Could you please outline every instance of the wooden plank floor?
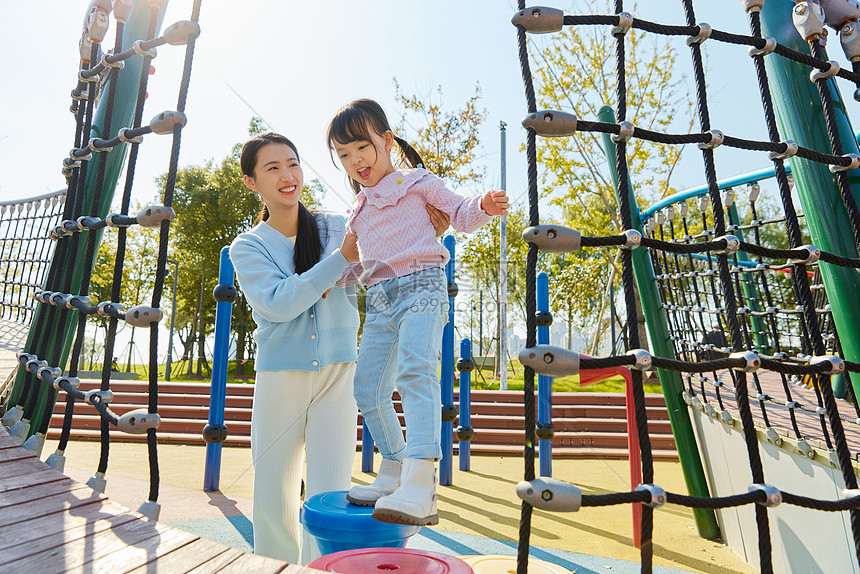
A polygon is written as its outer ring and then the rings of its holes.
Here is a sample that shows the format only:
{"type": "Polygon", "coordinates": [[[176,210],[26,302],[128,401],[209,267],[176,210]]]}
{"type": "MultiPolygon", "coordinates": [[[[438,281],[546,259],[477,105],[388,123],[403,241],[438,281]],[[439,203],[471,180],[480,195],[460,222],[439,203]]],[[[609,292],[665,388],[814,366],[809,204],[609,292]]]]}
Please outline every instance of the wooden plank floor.
{"type": "Polygon", "coordinates": [[[106,497],[52,469],[11,439],[5,429],[0,425],[0,570],[3,574],[100,573],[110,574],[131,573],[192,573],[199,574],[221,572],[249,573],[324,574],[318,570],[246,553],[148,519],[113,502],[106,497]]]}

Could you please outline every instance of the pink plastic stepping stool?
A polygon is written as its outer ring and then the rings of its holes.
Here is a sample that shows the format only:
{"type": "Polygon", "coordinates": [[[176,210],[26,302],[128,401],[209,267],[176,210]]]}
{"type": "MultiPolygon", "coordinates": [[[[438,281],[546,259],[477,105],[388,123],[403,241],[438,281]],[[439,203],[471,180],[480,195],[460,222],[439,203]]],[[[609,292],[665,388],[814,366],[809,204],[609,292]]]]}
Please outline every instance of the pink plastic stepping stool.
{"type": "Polygon", "coordinates": [[[473,568],[458,558],[440,553],[402,548],[366,548],[354,550],[346,550],[323,556],[307,565],[316,569],[343,574],[381,574],[388,571],[395,571],[399,574],[473,574],[473,568]]]}

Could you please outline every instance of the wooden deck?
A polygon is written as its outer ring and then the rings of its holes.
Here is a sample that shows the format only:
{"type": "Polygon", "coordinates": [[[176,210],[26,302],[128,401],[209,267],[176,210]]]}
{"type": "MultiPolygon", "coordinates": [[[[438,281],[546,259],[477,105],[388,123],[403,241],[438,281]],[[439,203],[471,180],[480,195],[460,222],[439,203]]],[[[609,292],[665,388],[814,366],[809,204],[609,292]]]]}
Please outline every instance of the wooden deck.
{"type": "Polygon", "coordinates": [[[156,522],[113,502],[106,497],[52,469],[10,438],[0,425],[0,569],[4,574],[35,573],[43,574],[58,573],[188,573],[198,574],[219,572],[256,573],[324,574],[318,570],[246,553],[156,522]]]}

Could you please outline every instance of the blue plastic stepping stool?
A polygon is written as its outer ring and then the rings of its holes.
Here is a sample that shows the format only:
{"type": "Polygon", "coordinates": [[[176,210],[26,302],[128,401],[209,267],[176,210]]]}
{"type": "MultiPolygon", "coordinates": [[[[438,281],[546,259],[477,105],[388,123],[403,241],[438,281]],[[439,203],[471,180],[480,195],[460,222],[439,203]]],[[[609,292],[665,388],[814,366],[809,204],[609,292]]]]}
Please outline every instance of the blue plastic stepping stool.
{"type": "Polygon", "coordinates": [[[315,537],[322,555],[347,550],[381,547],[404,548],[408,539],[421,529],[417,526],[401,525],[380,522],[372,518],[373,507],[364,507],[351,504],[346,499],[347,491],[333,491],[316,495],[305,501],[301,513],[301,521],[308,533],[315,537]]]}

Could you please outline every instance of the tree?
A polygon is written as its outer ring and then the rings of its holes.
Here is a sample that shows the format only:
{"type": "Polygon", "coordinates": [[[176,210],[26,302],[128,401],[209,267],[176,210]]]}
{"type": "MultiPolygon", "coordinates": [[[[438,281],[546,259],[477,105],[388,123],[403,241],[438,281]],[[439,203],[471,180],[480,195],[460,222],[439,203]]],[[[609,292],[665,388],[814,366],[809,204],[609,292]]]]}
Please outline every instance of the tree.
{"type": "MultiPolygon", "coordinates": [[[[531,60],[539,62],[534,73],[539,107],[574,112],[578,117],[596,120],[599,107],[616,103],[616,84],[614,51],[615,39],[603,28],[569,26],[542,44],[530,43],[531,60]]],[[[562,209],[564,223],[578,229],[585,235],[609,235],[620,231],[620,221],[615,217],[618,207],[610,173],[614,166],[609,164],[600,133],[578,132],[568,138],[538,138],[537,158],[541,166],[541,196],[562,209]]],[[[643,33],[631,28],[626,37],[627,50],[625,65],[628,109],[627,120],[642,128],[656,131],[689,130],[693,122],[692,105],[683,79],[675,71],[676,51],[669,39],[643,33]]],[[[641,208],[675,191],[669,182],[682,152],[682,147],[631,139],[626,147],[631,181],[641,208]]],[[[596,304],[604,296],[606,285],[605,280],[575,284],[579,296],[570,300],[580,323],[599,330],[603,318],[587,319],[588,314],[605,305],[596,304]]],[[[586,277],[599,277],[597,271],[613,265],[617,248],[600,250],[590,249],[587,256],[575,258],[576,264],[592,268],[576,272],[586,277]]]]}
{"type": "Polygon", "coordinates": [[[455,188],[470,184],[480,183],[485,176],[486,169],[474,165],[480,146],[478,130],[488,112],[479,105],[481,97],[480,85],[476,83],[474,95],[469,98],[462,108],[452,111],[443,111],[443,90],[439,85],[434,92],[421,95],[404,93],[395,79],[396,100],[403,108],[401,120],[397,126],[399,132],[409,134],[406,138],[420,153],[427,169],[455,188]],[[416,115],[421,122],[414,125],[410,119],[416,115]]]}

